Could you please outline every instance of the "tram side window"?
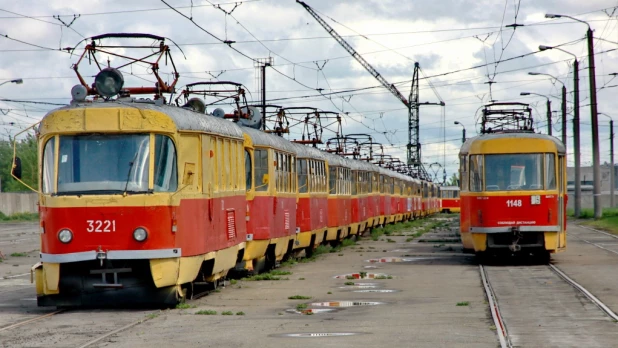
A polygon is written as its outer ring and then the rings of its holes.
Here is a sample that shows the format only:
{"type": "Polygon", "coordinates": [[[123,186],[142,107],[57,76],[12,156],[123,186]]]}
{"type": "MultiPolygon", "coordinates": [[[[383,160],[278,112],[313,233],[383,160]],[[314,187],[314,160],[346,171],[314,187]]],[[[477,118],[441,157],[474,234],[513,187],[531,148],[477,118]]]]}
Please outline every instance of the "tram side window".
{"type": "Polygon", "coordinates": [[[463,156],[460,156],[460,172],[459,185],[461,190],[466,191],[468,190],[468,173],[466,163],[467,165],[467,158],[465,155],[461,155],[463,156]]]}
{"type": "Polygon", "coordinates": [[[297,187],[296,166],[296,157],[292,156],[290,156],[290,163],[289,165],[290,171],[289,175],[291,188],[291,192],[297,192],[297,187]]]}
{"type": "Polygon", "coordinates": [[[555,156],[549,153],[550,154],[545,154],[545,176],[546,190],[552,190],[556,189],[555,156]]]}
{"type": "Polygon", "coordinates": [[[253,178],[252,171],[252,166],[250,152],[247,150],[245,150],[245,169],[246,189],[248,191],[250,191],[252,187],[252,176],[253,178]]]}
{"type": "Polygon", "coordinates": [[[44,149],[43,159],[42,186],[42,193],[52,193],[54,188],[54,178],[55,174],[54,170],[55,154],[55,137],[51,137],[47,142],[44,149]]]}
{"type": "MultiPolygon", "coordinates": [[[[470,158],[470,191],[475,192],[481,192],[483,189],[483,155],[472,155],[468,158],[470,158]]],[[[488,190],[494,189],[488,186],[488,190]]]]}
{"type": "Polygon", "coordinates": [[[161,135],[155,135],[155,155],[154,178],[154,192],[172,192],[177,190],[177,168],[175,147],[172,140],[169,137],[161,135]]]}
{"type": "Polygon", "coordinates": [[[308,191],[307,169],[307,160],[305,159],[298,159],[296,163],[297,167],[298,183],[298,188],[300,193],[307,193],[308,191]]]}
{"type": "Polygon", "coordinates": [[[267,191],[269,183],[268,178],[268,154],[267,150],[260,150],[256,149],[254,152],[254,180],[256,187],[255,186],[256,191],[267,191]]]}
{"type": "Polygon", "coordinates": [[[329,167],[329,194],[337,194],[337,168],[335,167],[329,167]]]}

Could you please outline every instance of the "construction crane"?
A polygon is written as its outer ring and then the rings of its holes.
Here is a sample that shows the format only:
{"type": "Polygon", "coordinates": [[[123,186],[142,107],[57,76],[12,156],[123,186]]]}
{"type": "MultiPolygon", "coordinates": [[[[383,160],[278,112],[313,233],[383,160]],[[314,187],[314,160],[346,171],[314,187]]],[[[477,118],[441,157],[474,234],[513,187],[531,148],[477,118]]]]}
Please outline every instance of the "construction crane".
{"type": "MultiPolygon", "coordinates": [[[[419,138],[419,117],[418,74],[419,65],[415,62],[415,69],[410,96],[407,100],[394,84],[391,84],[370,64],[324,20],[308,5],[304,1],[296,0],[296,2],[303,6],[330,35],[377,80],[406,106],[408,110],[408,119],[409,141],[407,145],[408,154],[407,159],[408,166],[411,166],[413,174],[420,178],[427,180],[431,179],[424,167],[421,160],[421,148],[419,138]]],[[[426,105],[434,104],[444,106],[443,102],[439,103],[422,103],[426,105]]]]}

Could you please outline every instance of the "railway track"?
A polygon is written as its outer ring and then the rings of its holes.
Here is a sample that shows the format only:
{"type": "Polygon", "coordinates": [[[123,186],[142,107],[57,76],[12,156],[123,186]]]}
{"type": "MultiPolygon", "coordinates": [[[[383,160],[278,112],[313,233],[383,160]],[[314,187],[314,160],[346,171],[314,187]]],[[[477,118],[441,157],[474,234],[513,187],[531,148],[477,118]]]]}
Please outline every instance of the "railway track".
{"type": "MultiPolygon", "coordinates": [[[[574,237],[588,244],[604,250],[614,254],[618,255],[618,251],[605,247],[603,244],[594,242],[576,235],[574,237]]],[[[611,239],[616,239],[618,243],[618,236],[602,231],[596,229],[581,225],[577,225],[580,227],[586,230],[592,231],[610,238],[611,239]]]]}
{"type": "Polygon", "coordinates": [[[608,340],[607,332],[615,333],[618,315],[591,293],[552,264],[532,266],[495,266],[479,265],[482,282],[489,303],[489,307],[501,347],[527,347],[531,346],[556,347],[574,346],[581,347],[603,347],[612,346],[618,337],[618,333],[611,336],[612,341],[608,340]]]}
{"type": "MultiPolygon", "coordinates": [[[[111,309],[107,310],[91,309],[59,309],[35,315],[31,312],[42,311],[39,307],[15,305],[12,314],[8,314],[12,321],[0,327],[0,347],[27,347],[44,344],[48,346],[66,346],[82,348],[95,346],[114,335],[157,317],[161,310],[127,310],[111,309]]],[[[187,302],[189,304],[215,290],[210,290],[195,292],[187,302]]],[[[18,303],[22,300],[23,294],[9,294],[10,298],[5,298],[3,302],[18,303]]],[[[6,290],[0,294],[32,289],[32,287],[6,290]]],[[[2,322],[0,313],[0,326],[2,322]]]]}

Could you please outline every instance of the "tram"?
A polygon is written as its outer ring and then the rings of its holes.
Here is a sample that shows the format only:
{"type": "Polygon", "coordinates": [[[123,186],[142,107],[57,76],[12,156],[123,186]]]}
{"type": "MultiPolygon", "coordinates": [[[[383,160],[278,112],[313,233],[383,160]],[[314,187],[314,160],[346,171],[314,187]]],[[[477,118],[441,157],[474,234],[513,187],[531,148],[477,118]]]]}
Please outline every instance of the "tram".
{"type": "Polygon", "coordinates": [[[515,103],[495,103],[485,107],[481,135],[467,140],[460,150],[461,206],[461,216],[460,231],[464,249],[482,255],[504,252],[513,253],[531,253],[548,257],[550,253],[562,251],[566,249],[566,150],[561,141],[552,136],[534,133],[532,129],[532,119],[527,104],[515,103]]]}
{"type": "Polygon", "coordinates": [[[440,186],[441,211],[443,213],[460,213],[460,203],[459,192],[460,190],[458,186],[440,186]]]}

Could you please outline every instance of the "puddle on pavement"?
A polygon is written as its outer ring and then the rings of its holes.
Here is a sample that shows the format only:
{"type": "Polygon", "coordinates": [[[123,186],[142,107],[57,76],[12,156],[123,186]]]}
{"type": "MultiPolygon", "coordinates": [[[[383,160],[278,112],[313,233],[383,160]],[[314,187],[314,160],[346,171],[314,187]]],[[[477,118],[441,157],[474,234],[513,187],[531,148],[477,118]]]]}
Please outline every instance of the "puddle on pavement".
{"type": "Polygon", "coordinates": [[[330,308],[314,308],[312,309],[303,309],[305,310],[290,309],[286,310],[286,312],[290,313],[306,315],[320,314],[336,312],[337,310],[338,309],[330,308]]]}
{"type": "Polygon", "coordinates": [[[309,306],[320,307],[333,307],[342,308],[346,307],[367,306],[371,306],[384,304],[384,302],[366,301],[332,301],[330,302],[322,302],[310,303],[309,306]]]}
{"type": "Polygon", "coordinates": [[[385,257],[381,258],[377,258],[365,260],[365,262],[374,263],[399,263],[412,262],[424,260],[435,259],[435,257],[385,257]]]}
{"type": "Polygon", "coordinates": [[[302,338],[308,338],[331,337],[340,337],[347,336],[360,335],[364,333],[344,332],[318,332],[314,333],[294,333],[282,334],[270,335],[276,337],[281,337],[302,338]]]}
{"type": "Polygon", "coordinates": [[[377,288],[377,285],[351,285],[347,286],[342,286],[338,288],[342,289],[346,289],[350,290],[357,289],[370,289],[377,288]]]}
{"type": "Polygon", "coordinates": [[[392,279],[392,276],[384,273],[368,273],[363,272],[359,273],[351,273],[340,275],[335,276],[332,278],[341,279],[392,279]]]}

